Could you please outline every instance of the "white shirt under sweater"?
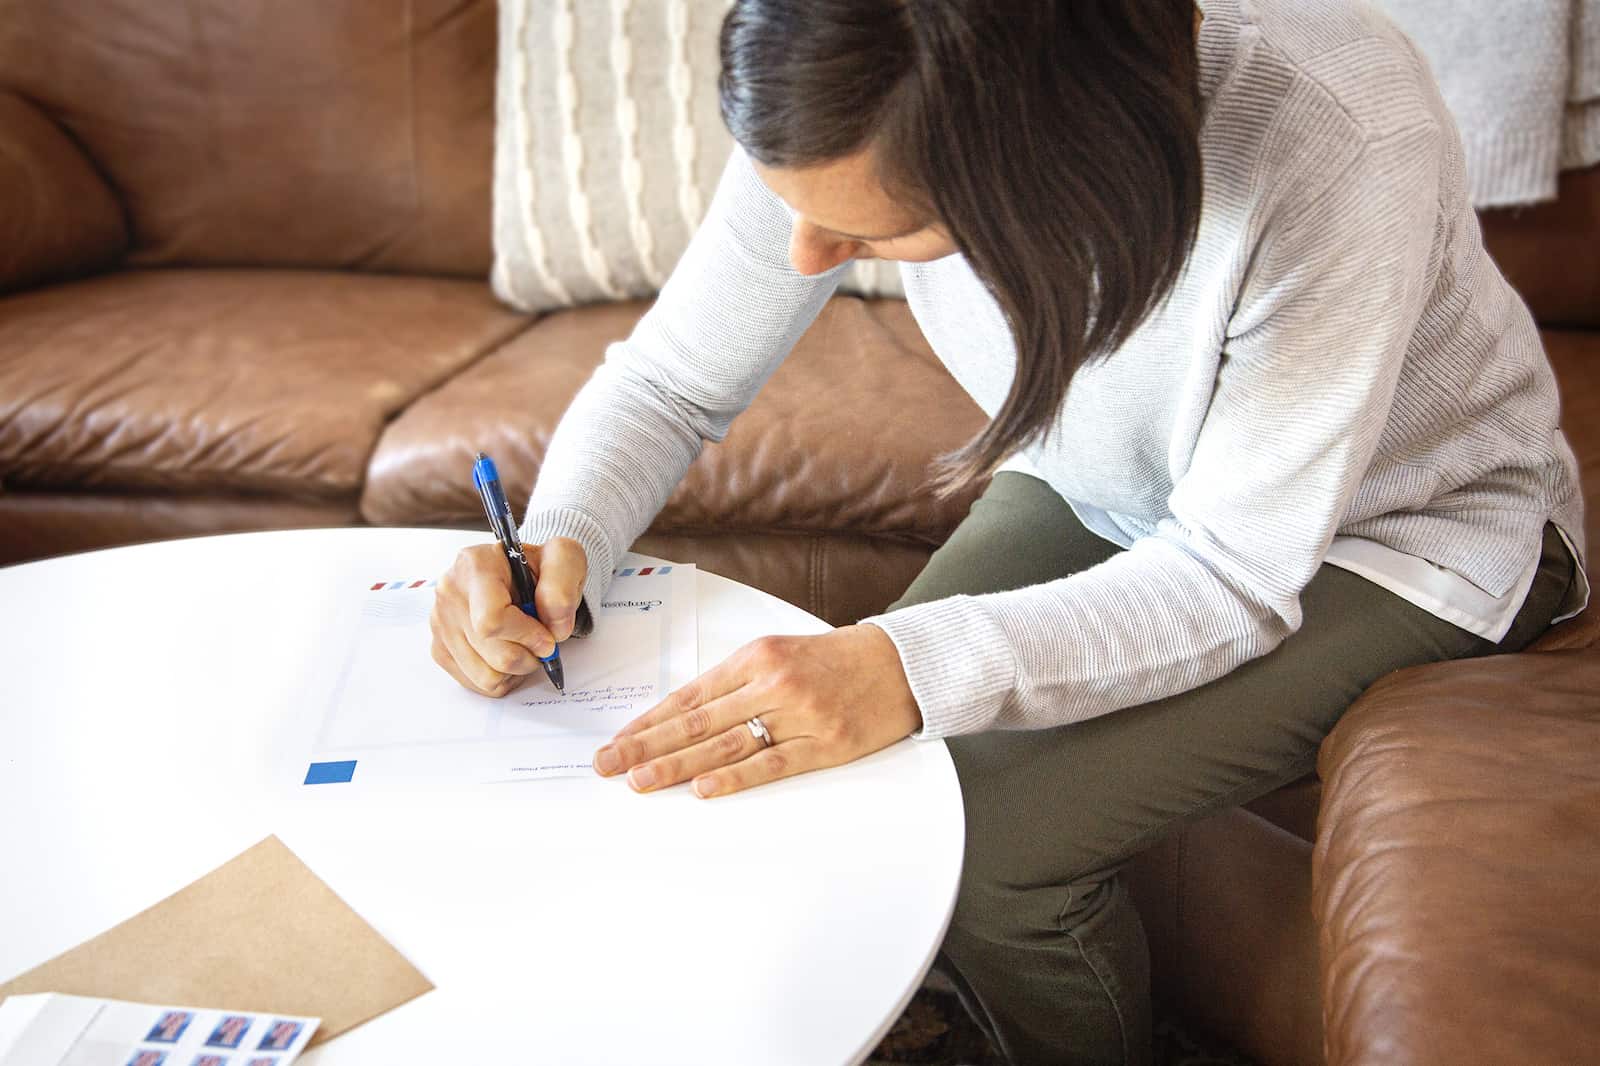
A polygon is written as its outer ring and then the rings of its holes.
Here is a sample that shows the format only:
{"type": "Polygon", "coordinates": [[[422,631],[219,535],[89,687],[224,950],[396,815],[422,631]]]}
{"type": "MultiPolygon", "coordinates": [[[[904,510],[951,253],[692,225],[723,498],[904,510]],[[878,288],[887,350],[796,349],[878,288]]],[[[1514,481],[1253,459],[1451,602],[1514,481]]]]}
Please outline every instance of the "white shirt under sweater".
{"type": "MultiPolygon", "coordinates": [[[[1092,570],[1015,591],[945,599],[871,618],[897,646],[929,736],[1068,724],[1198,687],[1271,650],[1301,625],[1300,593],[1324,561],[1347,567],[1463,627],[1497,639],[1523,601],[1537,565],[1544,523],[1553,519],[1581,559],[1582,514],[1574,457],[1559,431],[1556,386],[1529,313],[1486,256],[1466,191],[1458,137],[1425,67],[1407,41],[1373,9],[1340,0],[1207,0],[1199,46],[1205,107],[1203,212],[1197,241],[1178,287],[1118,353],[1079,371],[1051,435],[1021,458],[1097,531],[1129,548],[1092,570]]],[[[582,390],[552,440],[523,529],[529,543],[570,535],[589,552],[588,602],[599,602],[618,556],[651,522],[705,440],[719,440],[830,298],[840,271],[802,277],[787,262],[790,214],[736,152],[703,224],[654,307],[582,390]]],[[[999,409],[1014,373],[1014,342],[998,306],[961,256],[901,267],[910,306],[936,354],[987,413],[999,409]]],[[[1580,608],[1588,593],[1581,573],[1564,609],[1580,608]]],[[[927,415],[886,405],[886,424],[927,415]]]]}

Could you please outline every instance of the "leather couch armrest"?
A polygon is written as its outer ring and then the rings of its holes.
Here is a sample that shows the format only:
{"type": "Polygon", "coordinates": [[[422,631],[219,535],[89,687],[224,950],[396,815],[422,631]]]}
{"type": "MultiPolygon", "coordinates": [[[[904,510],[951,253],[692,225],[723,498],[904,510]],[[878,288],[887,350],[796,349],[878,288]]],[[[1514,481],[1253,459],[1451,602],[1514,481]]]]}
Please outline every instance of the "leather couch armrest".
{"type": "Polygon", "coordinates": [[[1405,670],[1379,682],[1351,709],[1320,750],[1319,771],[1324,782],[1313,868],[1313,907],[1319,928],[1325,1044],[1330,1065],[1594,1061],[1600,1046],[1600,695],[1600,648],[1489,657],[1405,670]]]}
{"type": "Polygon", "coordinates": [[[103,179],[69,136],[27,100],[11,92],[0,92],[0,293],[93,272],[116,264],[129,243],[121,207],[103,179]]]}
{"type": "Polygon", "coordinates": [[[1600,596],[1596,596],[1596,602],[1577,617],[1554,626],[1535,642],[1528,650],[1535,652],[1557,651],[1590,648],[1600,644],[1600,596]]]}

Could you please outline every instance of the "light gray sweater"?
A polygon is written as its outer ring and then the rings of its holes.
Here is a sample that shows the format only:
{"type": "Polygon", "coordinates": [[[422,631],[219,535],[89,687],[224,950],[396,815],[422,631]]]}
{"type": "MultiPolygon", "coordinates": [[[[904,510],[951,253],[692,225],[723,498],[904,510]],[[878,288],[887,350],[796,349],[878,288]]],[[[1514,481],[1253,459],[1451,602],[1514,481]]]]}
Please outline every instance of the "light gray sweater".
{"type": "MultiPolygon", "coordinates": [[[[1272,649],[1301,625],[1300,596],[1338,534],[1432,563],[1491,596],[1513,596],[1537,559],[1544,522],[1553,519],[1582,550],[1575,461],[1557,427],[1557,388],[1529,313],[1486,256],[1465,188],[1459,137],[1410,43],[1371,8],[1338,0],[1207,0],[1201,38],[1204,200],[1198,240],[1177,289],[1120,352],[1079,373],[1049,437],[1026,458],[1080,513],[1111,522],[1130,550],[1075,576],[1009,592],[937,601],[873,618],[898,648],[929,736],[1067,724],[1197,687],[1272,649]]],[[[652,309],[582,390],[553,438],[523,529],[528,542],[569,535],[584,545],[591,561],[586,599],[598,603],[618,557],[648,525],[706,440],[719,440],[827,301],[841,272],[802,277],[787,263],[789,212],[736,153],[701,228],[652,309]]],[[[910,306],[934,350],[985,411],[997,411],[1014,374],[1014,342],[998,306],[960,255],[901,268],[910,306]]]]}

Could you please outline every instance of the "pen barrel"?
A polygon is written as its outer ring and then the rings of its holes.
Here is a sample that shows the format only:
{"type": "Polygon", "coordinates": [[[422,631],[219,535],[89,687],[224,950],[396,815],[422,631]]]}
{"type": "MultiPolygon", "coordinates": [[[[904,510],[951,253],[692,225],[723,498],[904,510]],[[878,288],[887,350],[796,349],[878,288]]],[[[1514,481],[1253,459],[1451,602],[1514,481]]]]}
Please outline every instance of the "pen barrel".
{"type": "Polygon", "coordinates": [[[513,556],[511,547],[505,546],[517,606],[532,617],[537,618],[534,606],[535,600],[535,585],[525,560],[518,554],[513,556]]]}
{"type": "Polygon", "coordinates": [[[500,491],[498,483],[490,482],[480,487],[480,493],[492,532],[506,549],[520,551],[520,542],[517,529],[510,515],[509,505],[500,491]]]}
{"type": "MultiPolygon", "coordinates": [[[[506,553],[513,589],[513,599],[516,606],[535,620],[539,618],[535,604],[535,579],[524,555],[519,531],[492,461],[479,452],[479,459],[474,468],[474,481],[492,531],[506,553]]],[[[546,671],[560,689],[559,660],[554,653],[543,660],[546,671]],[[556,672],[551,674],[553,660],[556,672]]]]}

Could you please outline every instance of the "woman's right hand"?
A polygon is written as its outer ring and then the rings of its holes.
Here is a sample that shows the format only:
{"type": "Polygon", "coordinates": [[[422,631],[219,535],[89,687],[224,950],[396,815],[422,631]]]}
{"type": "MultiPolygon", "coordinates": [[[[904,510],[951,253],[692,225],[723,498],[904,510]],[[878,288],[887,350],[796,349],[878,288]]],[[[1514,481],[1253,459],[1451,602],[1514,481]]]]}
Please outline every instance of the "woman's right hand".
{"type": "Polygon", "coordinates": [[[496,542],[465,547],[437,582],[435,602],[430,618],[433,659],[461,685],[481,694],[500,698],[515,688],[526,676],[543,671],[538,657],[549,655],[556,644],[572,634],[587,572],[587,557],[582,547],[571,538],[557,537],[542,545],[523,545],[527,561],[537,577],[535,604],[540,620],[529,617],[514,604],[510,571],[504,549],[496,542]]]}

